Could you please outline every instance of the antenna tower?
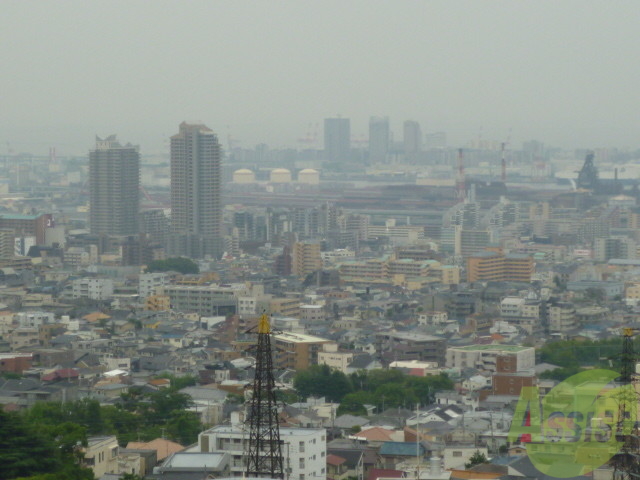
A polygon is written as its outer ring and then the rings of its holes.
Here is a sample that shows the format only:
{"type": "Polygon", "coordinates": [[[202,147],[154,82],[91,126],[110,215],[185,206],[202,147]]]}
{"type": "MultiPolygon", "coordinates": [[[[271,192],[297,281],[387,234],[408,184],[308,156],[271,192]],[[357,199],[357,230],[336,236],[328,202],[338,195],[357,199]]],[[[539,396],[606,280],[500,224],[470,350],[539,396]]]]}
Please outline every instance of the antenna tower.
{"type": "Polygon", "coordinates": [[[283,458],[278,419],[278,414],[275,393],[275,382],[273,374],[273,367],[271,345],[271,329],[268,315],[262,314],[257,327],[258,340],[256,354],[255,376],[252,395],[249,406],[248,421],[250,425],[248,451],[246,457],[246,477],[268,477],[274,479],[284,479],[283,458]]]}
{"type": "Polygon", "coordinates": [[[640,478],[640,441],[637,418],[638,408],[637,376],[635,372],[636,362],[636,355],[634,351],[633,341],[635,329],[626,327],[623,331],[623,343],[621,359],[622,363],[619,381],[621,386],[618,402],[619,407],[616,433],[616,440],[622,443],[620,450],[612,457],[611,464],[614,469],[613,480],[636,480],[640,478]]]}

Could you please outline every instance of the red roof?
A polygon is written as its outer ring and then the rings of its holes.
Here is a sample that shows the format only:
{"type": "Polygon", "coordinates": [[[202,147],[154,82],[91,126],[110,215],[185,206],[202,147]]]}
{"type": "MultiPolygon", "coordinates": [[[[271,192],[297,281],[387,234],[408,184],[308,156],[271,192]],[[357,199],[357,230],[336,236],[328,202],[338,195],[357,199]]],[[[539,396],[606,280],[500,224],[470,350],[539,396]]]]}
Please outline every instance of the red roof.
{"type": "Polygon", "coordinates": [[[379,478],[403,478],[405,474],[403,471],[390,469],[371,469],[367,478],[367,480],[376,480],[379,478]]]}
{"type": "Polygon", "coordinates": [[[41,378],[42,381],[53,381],[65,379],[75,378],[79,378],[79,371],[75,369],[69,368],[60,369],[46,375],[41,378]]]}
{"type": "Polygon", "coordinates": [[[339,466],[346,462],[346,459],[334,454],[330,454],[326,456],[326,461],[328,465],[337,466],[339,466]]]}

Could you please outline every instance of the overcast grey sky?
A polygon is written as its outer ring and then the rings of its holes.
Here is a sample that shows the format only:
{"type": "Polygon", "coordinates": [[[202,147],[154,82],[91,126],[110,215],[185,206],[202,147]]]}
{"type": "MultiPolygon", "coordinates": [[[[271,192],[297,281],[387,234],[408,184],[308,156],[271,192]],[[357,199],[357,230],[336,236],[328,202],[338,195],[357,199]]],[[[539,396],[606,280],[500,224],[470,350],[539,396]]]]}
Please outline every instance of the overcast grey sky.
{"type": "Polygon", "coordinates": [[[15,151],[45,152],[55,144],[61,154],[85,152],[93,146],[93,135],[117,133],[121,140],[140,144],[143,153],[162,152],[181,120],[201,120],[218,132],[224,144],[229,133],[247,147],[263,141],[272,146],[296,146],[296,139],[306,134],[309,123],[320,123],[320,136],[323,118],[338,114],[351,118],[353,135],[366,134],[369,115],[388,115],[398,138],[404,119],[420,120],[424,132],[446,130],[452,144],[464,144],[482,133],[484,139],[505,140],[511,127],[513,143],[533,138],[564,147],[640,147],[638,93],[640,82],[640,2],[572,0],[498,1],[487,0],[399,1],[354,0],[288,1],[127,1],[2,0],[0,19],[0,150],[3,154],[9,141],[15,151]]]}

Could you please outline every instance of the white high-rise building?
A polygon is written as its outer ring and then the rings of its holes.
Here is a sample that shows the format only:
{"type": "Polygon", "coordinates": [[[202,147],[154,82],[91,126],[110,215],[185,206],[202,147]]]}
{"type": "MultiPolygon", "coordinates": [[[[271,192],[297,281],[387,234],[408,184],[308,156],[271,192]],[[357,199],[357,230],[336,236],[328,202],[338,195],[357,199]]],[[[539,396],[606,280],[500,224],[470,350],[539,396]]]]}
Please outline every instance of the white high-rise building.
{"type": "MultiPolygon", "coordinates": [[[[280,427],[280,436],[283,446],[282,451],[284,459],[285,477],[294,480],[320,480],[326,478],[326,429],[298,428],[284,428],[280,427]]],[[[198,440],[199,452],[226,452],[231,455],[230,470],[231,476],[242,476],[246,467],[243,457],[249,437],[248,431],[244,431],[240,426],[233,425],[229,426],[220,425],[200,433],[198,440]]]]}

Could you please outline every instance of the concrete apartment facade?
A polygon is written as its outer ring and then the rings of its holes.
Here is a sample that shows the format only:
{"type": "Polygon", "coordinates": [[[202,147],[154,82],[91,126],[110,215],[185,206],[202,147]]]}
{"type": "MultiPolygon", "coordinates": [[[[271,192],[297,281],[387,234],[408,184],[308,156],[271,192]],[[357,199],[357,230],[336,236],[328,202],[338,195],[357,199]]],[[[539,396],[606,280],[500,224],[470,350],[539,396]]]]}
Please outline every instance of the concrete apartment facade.
{"type": "Polygon", "coordinates": [[[170,155],[171,159],[171,185],[172,225],[173,231],[170,249],[173,253],[199,257],[221,253],[222,204],[221,191],[221,148],[217,136],[204,124],[188,124],[184,121],[179,127],[179,133],[171,137],[170,155]]]}
{"type": "Polygon", "coordinates": [[[116,136],[112,135],[104,139],[96,137],[96,148],[90,152],[89,157],[90,229],[92,234],[123,235],[134,235],[138,233],[139,190],[140,184],[140,156],[138,147],[130,145],[123,146],[116,140],[116,136]]]}
{"type": "MultiPolygon", "coordinates": [[[[293,480],[301,480],[326,477],[326,429],[298,428],[284,428],[280,427],[280,436],[283,446],[284,465],[286,472],[286,477],[293,480]]],[[[219,425],[200,433],[198,440],[198,448],[200,452],[226,452],[232,457],[229,467],[231,476],[241,477],[246,469],[242,458],[247,446],[249,435],[247,431],[236,425],[228,426],[219,425]]]]}

